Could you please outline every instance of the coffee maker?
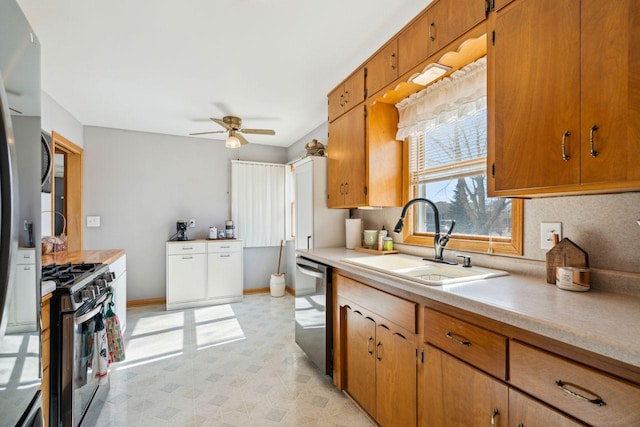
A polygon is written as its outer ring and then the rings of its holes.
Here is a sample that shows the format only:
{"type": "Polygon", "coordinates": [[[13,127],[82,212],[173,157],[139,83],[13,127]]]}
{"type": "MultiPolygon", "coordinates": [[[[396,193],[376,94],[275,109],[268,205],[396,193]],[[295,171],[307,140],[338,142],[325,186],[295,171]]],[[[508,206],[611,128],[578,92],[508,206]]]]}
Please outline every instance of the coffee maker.
{"type": "Polygon", "coordinates": [[[176,221],[176,227],[177,231],[176,236],[176,240],[181,241],[186,241],[188,240],[187,233],[188,224],[187,220],[181,219],[180,219],[176,221]]]}

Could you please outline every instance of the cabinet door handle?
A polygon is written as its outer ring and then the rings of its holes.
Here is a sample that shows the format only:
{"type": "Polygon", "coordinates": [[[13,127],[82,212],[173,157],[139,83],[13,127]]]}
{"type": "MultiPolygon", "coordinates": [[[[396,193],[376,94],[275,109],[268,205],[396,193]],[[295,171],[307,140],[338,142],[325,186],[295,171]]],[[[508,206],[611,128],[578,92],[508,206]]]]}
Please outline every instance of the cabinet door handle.
{"type": "Polygon", "coordinates": [[[372,337],[370,337],[367,344],[367,350],[369,354],[373,354],[373,348],[374,338],[372,337]]]}
{"type": "Polygon", "coordinates": [[[459,344],[469,347],[472,345],[471,341],[461,336],[459,338],[455,336],[454,335],[451,331],[447,331],[446,336],[451,340],[459,344]]]}
{"type": "Polygon", "coordinates": [[[340,186],[340,194],[343,195],[344,195],[344,183],[341,183],[340,186]]]}
{"type": "Polygon", "coordinates": [[[429,26],[429,38],[432,42],[435,41],[435,23],[433,22],[431,22],[429,26]]]}
{"type": "Polygon", "coordinates": [[[565,146],[566,142],[566,138],[570,136],[571,134],[572,133],[568,130],[563,134],[562,139],[562,145],[561,143],[562,149],[562,158],[565,162],[566,161],[570,160],[571,157],[570,156],[566,154],[565,146]]]}
{"type": "Polygon", "coordinates": [[[381,361],[382,359],[382,346],[381,342],[378,342],[376,346],[376,356],[377,360],[381,361]]]}
{"type": "Polygon", "coordinates": [[[577,398],[596,405],[600,406],[604,406],[607,404],[600,397],[593,393],[581,387],[571,383],[566,383],[561,380],[557,380],[555,383],[561,390],[570,395],[577,398]],[[595,399],[590,399],[566,387],[567,386],[571,386],[578,389],[592,394],[597,397],[593,398],[595,399]]]}
{"type": "Polygon", "coordinates": [[[342,107],[344,107],[344,93],[340,95],[339,101],[339,105],[342,107]]]}
{"type": "Polygon", "coordinates": [[[347,183],[345,183],[345,193],[343,194],[348,195],[349,193],[349,184],[347,183]]]}
{"type": "Polygon", "coordinates": [[[596,157],[599,153],[595,149],[595,145],[594,141],[595,137],[595,132],[600,129],[599,128],[597,124],[594,124],[590,129],[590,139],[589,137],[590,145],[590,153],[592,157],[596,157]]]}
{"type": "Polygon", "coordinates": [[[346,91],[344,93],[344,103],[345,105],[349,103],[349,93],[350,92],[346,91]]]}
{"type": "Polygon", "coordinates": [[[193,257],[191,256],[183,256],[182,259],[193,259],[193,257]]]}
{"type": "Polygon", "coordinates": [[[222,254],[224,255],[220,255],[219,257],[230,257],[230,254],[222,254]]]}
{"type": "Polygon", "coordinates": [[[394,52],[390,57],[390,68],[393,70],[395,70],[396,66],[396,55],[394,52]]]}
{"type": "Polygon", "coordinates": [[[492,413],[491,420],[491,427],[495,427],[496,425],[496,419],[500,414],[499,410],[496,408],[494,408],[492,413]]]}

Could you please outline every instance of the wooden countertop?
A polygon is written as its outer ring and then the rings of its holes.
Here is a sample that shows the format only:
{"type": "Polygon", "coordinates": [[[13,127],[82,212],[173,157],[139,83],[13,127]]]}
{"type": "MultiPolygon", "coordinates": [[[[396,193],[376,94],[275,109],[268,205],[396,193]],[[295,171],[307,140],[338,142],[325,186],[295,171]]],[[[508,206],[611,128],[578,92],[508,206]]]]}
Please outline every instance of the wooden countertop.
{"type": "Polygon", "coordinates": [[[88,263],[95,263],[110,264],[125,254],[125,249],[109,249],[107,250],[92,250],[74,251],[70,252],[66,251],[53,254],[42,255],[42,265],[73,263],[79,263],[83,262],[88,263]]]}

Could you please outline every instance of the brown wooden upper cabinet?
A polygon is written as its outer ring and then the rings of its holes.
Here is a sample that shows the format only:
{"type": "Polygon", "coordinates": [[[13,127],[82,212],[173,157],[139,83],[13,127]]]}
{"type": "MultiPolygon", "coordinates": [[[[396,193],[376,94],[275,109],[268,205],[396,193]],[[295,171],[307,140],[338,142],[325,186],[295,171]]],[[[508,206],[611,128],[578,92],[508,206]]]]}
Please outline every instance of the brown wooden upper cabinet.
{"type": "Polygon", "coordinates": [[[400,33],[398,37],[373,56],[367,64],[367,92],[370,97],[390,83],[433,55],[470,29],[486,19],[486,5],[484,0],[439,0],[419,16],[400,33]]]}
{"type": "Polygon", "coordinates": [[[349,111],[365,100],[365,86],[364,69],[360,68],[334,89],[328,96],[328,119],[330,123],[343,114],[349,111]]]}
{"type": "Polygon", "coordinates": [[[620,191],[640,188],[640,151],[637,145],[640,133],[640,2],[629,0],[606,2],[591,0],[515,0],[496,13],[493,45],[489,46],[490,67],[488,88],[490,122],[495,122],[495,134],[490,134],[488,172],[495,177],[490,184],[490,194],[502,196],[532,196],[552,193],[559,194],[620,191]]]}
{"type": "Polygon", "coordinates": [[[434,3],[432,7],[427,10],[427,15],[429,18],[428,34],[429,48],[428,52],[429,56],[433,55],[457,38],[476,25],[485,20],[486,16],[486,4],[485,0],[441,0],[434,3]]]}
{"type": "Polygon", "coordinates": [[[381,50],[372,57],[366,64],[366,82],[367,94],[370,96],[376,93],[398,77],[398,46],[397,39],[394,39],[381,50]]]}

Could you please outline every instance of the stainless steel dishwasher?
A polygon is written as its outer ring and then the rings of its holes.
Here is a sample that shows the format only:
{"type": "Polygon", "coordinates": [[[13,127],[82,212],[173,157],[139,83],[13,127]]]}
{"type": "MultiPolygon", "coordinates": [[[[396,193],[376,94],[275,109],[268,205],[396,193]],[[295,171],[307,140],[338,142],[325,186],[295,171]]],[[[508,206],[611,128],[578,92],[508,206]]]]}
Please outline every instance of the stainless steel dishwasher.
{"type": "Polygon", "coordinates": [[[296,257],[295,306],[295,341],[302,348],[309,358],[324,374],[332,375],[332,304],[331,267],[302,257],[296,257]]]}

